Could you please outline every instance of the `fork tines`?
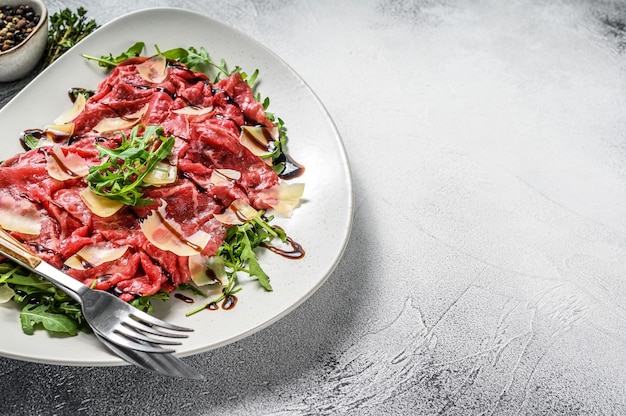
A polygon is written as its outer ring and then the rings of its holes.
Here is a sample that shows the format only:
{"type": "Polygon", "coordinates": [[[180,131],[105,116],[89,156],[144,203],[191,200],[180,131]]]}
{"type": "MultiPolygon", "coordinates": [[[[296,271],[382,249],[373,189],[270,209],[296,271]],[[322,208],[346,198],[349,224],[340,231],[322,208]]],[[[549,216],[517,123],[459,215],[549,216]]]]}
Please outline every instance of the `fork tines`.
{"type": "Polygon", "coordinates": [[[154,353],[170,353],[175,351],[171,349],[163,348],[163,346],[181,345],[178,339],[188,338],[188,334],[180,332],[191,332],[194,330],[166,322],[139,310],[136,310],[115,329],[114,333],[107,336],[110,341],[118,345],[140,351],[154,353]]]}

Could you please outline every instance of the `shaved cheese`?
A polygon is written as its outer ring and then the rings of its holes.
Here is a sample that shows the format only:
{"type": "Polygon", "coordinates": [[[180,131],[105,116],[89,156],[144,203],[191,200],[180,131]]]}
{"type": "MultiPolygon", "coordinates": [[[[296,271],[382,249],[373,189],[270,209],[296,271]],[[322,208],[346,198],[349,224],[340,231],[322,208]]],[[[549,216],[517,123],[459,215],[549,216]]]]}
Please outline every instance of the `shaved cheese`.
{"type": "Polygon", "coordinates": [[[188,237],[183,234],[180,224],[166,218],[167,215],[165,210],[166,202],[162,200],[162,205],[157,210],[153,210],[150,216],[140,223],[141,228],[146,238],[155,246],[163,250],[170,251],[180,256],[191,256],[200,253],[210,240],[211,236],[207,233],[201,230],[188,237]]]}
{"type": "Polygon", "coordinates": [[[23,234],[34,235],[39,235],[41,231],[41,215],[38,209],[31,202],[24,200],[16,200],[9,196],[0,196],[0,226],[6,230],[18,232],[23,234]]]}
{"type": "Polygon", "coordinates": [[[74,131],[74,127],[75,127],[73,123],[66,123],[62,124],[54,124],[45,126],[45,131],[50,135],[55,135],[59,136],[64,135],[71,136],[74,131]]]}
{"type": "Polygon", "coordinates": [[[106,218],[112,216],[124,206],[122,202],[110,199],[106,197],[95,194],[88,188],[84,188],[79,194],[84,203],[85,203],[92,213],[100,217],[106,218]]]}
{"type": "Polygon", "coordinates": [[[54,121],[55,124],[60,125],[65,124],[73,120],[84,110],[86,103],[86,99],[84,94],[78,94],[74,103],[73,107],[65,113],[56,118],[54,121]]]}
{"type": "Polygon", "coordinates": [[[0,285],[0,303],[6,303],[12,299],[15,294],[15,292],[9,285],[5,283],[0,285]]]}
{"type": "Polygon", "coordinates": [[[50,146],[61,143],[66,142],[73,135],[75,127],[73,123],[68,123],[66,124],[57,124],[49,125],[45,126],[42,132],[43,134],[37,136],[38,140],[36,147],[50,146]]]}
{"type": "Polygon", "coordinates": [[[210,180],[211,185],[217,186],[218,185],[228,184],[241,178],[241,172],[231,169],[214,169],[211,175],[210,180]]]}
{"type": "Polygon", "coordinates": [[[38,145],[39,147],[47,145],[52,145],[67,141],[73,134],[74,130],[74,123],[68,123],[64,124],[57,124],[49,125],[44,128],[44,138],[41,139],[38,145]]]}
{"type": "Polygon", "coordinates": [[[246,202],[240,199],[236,199],[222,214],[214,214],[214,218],[223,224],[228,225],[233,225],[242,224],[256,216],[258,212],[246,202]]]}
{"type": "Polygon", "coordinates": [[[95,127],[93,127],[93,131],[99,133],[103,133],[112,131],[116,131],[126,129],[135,126],[141,119],[148,109],[149,105],[147,103],[143,108],[136,112],[132,114],[121,117],[109,118],[105,118],[99,121],[95,127]]]}
{"type": "Polygon", "coordinates": [[[216,284],[222,286],[227,284],[228,280],[226,274],[225,265],[222,257],[216,256],[209,257],[199,254],[188,257],[188,263],[192,281],[199,286],[203,286],[211,284],[216,284]]]}
{"type": "Polygon", "coordinates": [[[188,106],[175,110],[172,111],[173,113],[185,115],[202,115],[210,113],[214,110],[212,106],[208,107],[188,106]]]}
{"type": "Polygon", "coordinates": [[[90,170],[86,160],[71,151],[66,156],[59,145],[54,145],[52,149],[52,153],[47,155],[46,159],[47,163],[46,167],[49,174],[53,178],[61,181],[86,176],[90,170]]]}
{"type": "Polygon", "coordinates": [[[64,264],[67,266],[77,270],[84,270],[101,265],[101,264],[119,259],[121,257],[126,253],[128,246],[114,246],[108,242],[85,246],[78,251],[78,252],[67,259],[64,264]]]}
{"type": "Polygon", "coordinates": [[[283,182],[271,188],[259,192],[258,196],[260,200],[269,205],[279,214],[284,217],[291,217],[293,211],[299,203],[304,191],[304,183],[298,183],[290,184],[283,182]]]}
{"type": "Polygon", "coordinates": [[[172,183],[176,181],[177,177],[177,167],[175,163],[167,162],[162,161],[157,164],[155,168],[144,177],[143,182],[153,185],[163,185],[172,183]]]}
{"type": "MultiPolygon", "coordinates": [[[[271,153],[271,142],[276,141],[279,137],[279,131],[277,127],[253,126],[243,126],[239,139],[241,144],[257,156],[269,156],[271,153]]],[[[268,158],[264,160],[268,165],[272,164],[272,160],[268,158]]]]}
{"type": "Polygon", "coordinates": [[[140,76],[145,80],[152,83],[160,83],[164,81],[167,77],[168,73],[167,62],[166,58],[162,55],[155,55],[137,66],[136,68],[140,76]]]}

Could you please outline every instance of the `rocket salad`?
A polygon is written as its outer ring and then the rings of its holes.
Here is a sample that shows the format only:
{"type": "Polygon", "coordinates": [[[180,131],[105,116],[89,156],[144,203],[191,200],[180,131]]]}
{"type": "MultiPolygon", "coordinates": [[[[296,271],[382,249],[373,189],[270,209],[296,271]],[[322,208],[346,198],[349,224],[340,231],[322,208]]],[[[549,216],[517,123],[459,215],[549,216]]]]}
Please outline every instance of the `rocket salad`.
{"type": "MultiPolygon", "coordinates": [[[[6,160],[0,167],[0,212],[6,216],[17,209],[24,213],[22,224],[4,225],[29,248],[89,286],[99,290],[107,290],[143,310],[152,311],[154,300],[166,300],[177,290],[207,296],[200,307],[190,308],[187,315],[221,306],[226,309],[234,306],[242,273],[254,279],[267,291],[272,291],[270,280],[257,259],[256,251],[265,247],[298,259],[305,253],[281,228],[271,224],[275,214],[289,216],[301,197],[304,185],[284,182],[304,170],[286,154],[287,133],[283,121],[267,111],[270,101],[254,91],[259,71],[248,75],[239,67],[230,70],[224,61],[214,62],[205,48],[178,48],[143,57],[144,43],[138,42],[117,56],[84,56],[107,70],[110,76],[93,91],[78,90],[72,110],[58,118],[50,128],[27,130],[21,138],[27,156],[6,160]],[[35,193],[28,200],[3,184],[2,175],[11,176],[26,162],[43,178],[37,185],[40,196],[35,193]],[[219,287],[219,295],[206,295],[207,287],[219,287]],[[59,235],[58,218],[69,220],[59,235]],[[272,246],[276,243],[290,248],[285,250],[272,246]]],[[[20,318],[23,331],[31,335],[36,328],[72,335],[87,327],[78,305],[63,292],[7,260],[0,264],[0,300],[17,303],[21,308],[20,318]]]]}

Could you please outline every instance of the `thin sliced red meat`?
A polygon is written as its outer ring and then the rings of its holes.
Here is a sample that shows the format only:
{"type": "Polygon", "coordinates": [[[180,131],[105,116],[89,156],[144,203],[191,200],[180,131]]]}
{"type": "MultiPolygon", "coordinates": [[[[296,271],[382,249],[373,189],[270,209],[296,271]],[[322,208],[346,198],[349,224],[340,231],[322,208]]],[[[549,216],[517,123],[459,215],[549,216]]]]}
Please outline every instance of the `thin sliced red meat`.
{"type": "Polygon", "coordinates": [[[165,135],[177,137],[174,152],[178,159],[178,178],[173,184],[145,188],[144,197],[153,201],[151,205],[135,207],[126,206],[108,218],[102,218],[90,212],[79,194],[88,186],[82,178],[61,181],[51,178],[46,169],[47,148],[32,150],[7,159],[0,167],[0,196],[20,200],[27,198],[42,214],[40,235],[13,234],[35,253],[79,280],[98,289],[111,291],[127,301],[139,295],[150,295],[162,290],[170,291],[190,280],[188,258],[157,248],[142,233],[140,223],[162,204],[166,204],[167,220],[179,224],[184,235],[189,236],[200,230],[210,234],[210,240],[201,253],[205,255],[215,255],[225,236],[225,227],[214,218],[214,214],[223,212],[234,199],[244,199],[255,205],[257,193],[278,183],[278,178],[272,169],[238,142],[242,125],[273,125],[266,117],[262,104],[255,101],[250,88],[237,73],[213,86],[204,74],[189,70],[181,64],[173,63],[169,66],[167,79],[158,84],[147,81],[138,74],[136,67],[147,59],[139,56],[119,65],[99,84],[96,93],[87,101],[84,111],[74,119],[74,133],[69,143],[62,144],[63,153],[73,152],[86,159],[90,166],[99,164],[97,144],[109,148],[119,146],[122,132],[92,132],[93,127],[103,119],[129,115],[149,105],[140,125],[162,125],[165,135]],[[77,270],[64,266],[64,262],[84,246],[103,243],[128,249],[120,258],[83,270],[77,270]],[[241,179],[229,184],[211,185],[210,178],[214,169],[233,169],[241,172],[241,179]],[[204,114],[179,114],[175,112],[186,107],[204,110],[204,114]]]}

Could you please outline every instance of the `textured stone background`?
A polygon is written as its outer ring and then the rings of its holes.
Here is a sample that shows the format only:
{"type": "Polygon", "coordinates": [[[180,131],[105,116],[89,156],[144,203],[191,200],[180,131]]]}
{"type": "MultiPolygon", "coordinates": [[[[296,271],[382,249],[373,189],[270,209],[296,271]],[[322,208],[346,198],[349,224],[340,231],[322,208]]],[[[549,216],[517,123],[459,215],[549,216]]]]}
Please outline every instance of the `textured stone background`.
{"type": "MultiPolygon", "coordinates": [[[[528,0],[317,1],[106,1],[46,1],[51,11],[83,4],[101,25],[134,9],[158,6],[179,6],[203,12],[251,35],[281,56],[304,78],[324,102],[342,134],[352,167],[355,190],[354,228],[344,258],[326,284],[297,310],[268,328],[233,345],[184,359],[209,375],[207,382],[187,382],[151,375],[131,367],[81,368],[35,364],[0,358],[1,391],[0,414],[13,415],[187,415],[432,414],[451,415],[626,414],[626,308],[624,274],[626,267],[626,111],[625,3],[618,1],[565,0],[551,2],[528,0]]],[[[0,106],[6,103],[26,81],[0,85],[0,106]]]]}

